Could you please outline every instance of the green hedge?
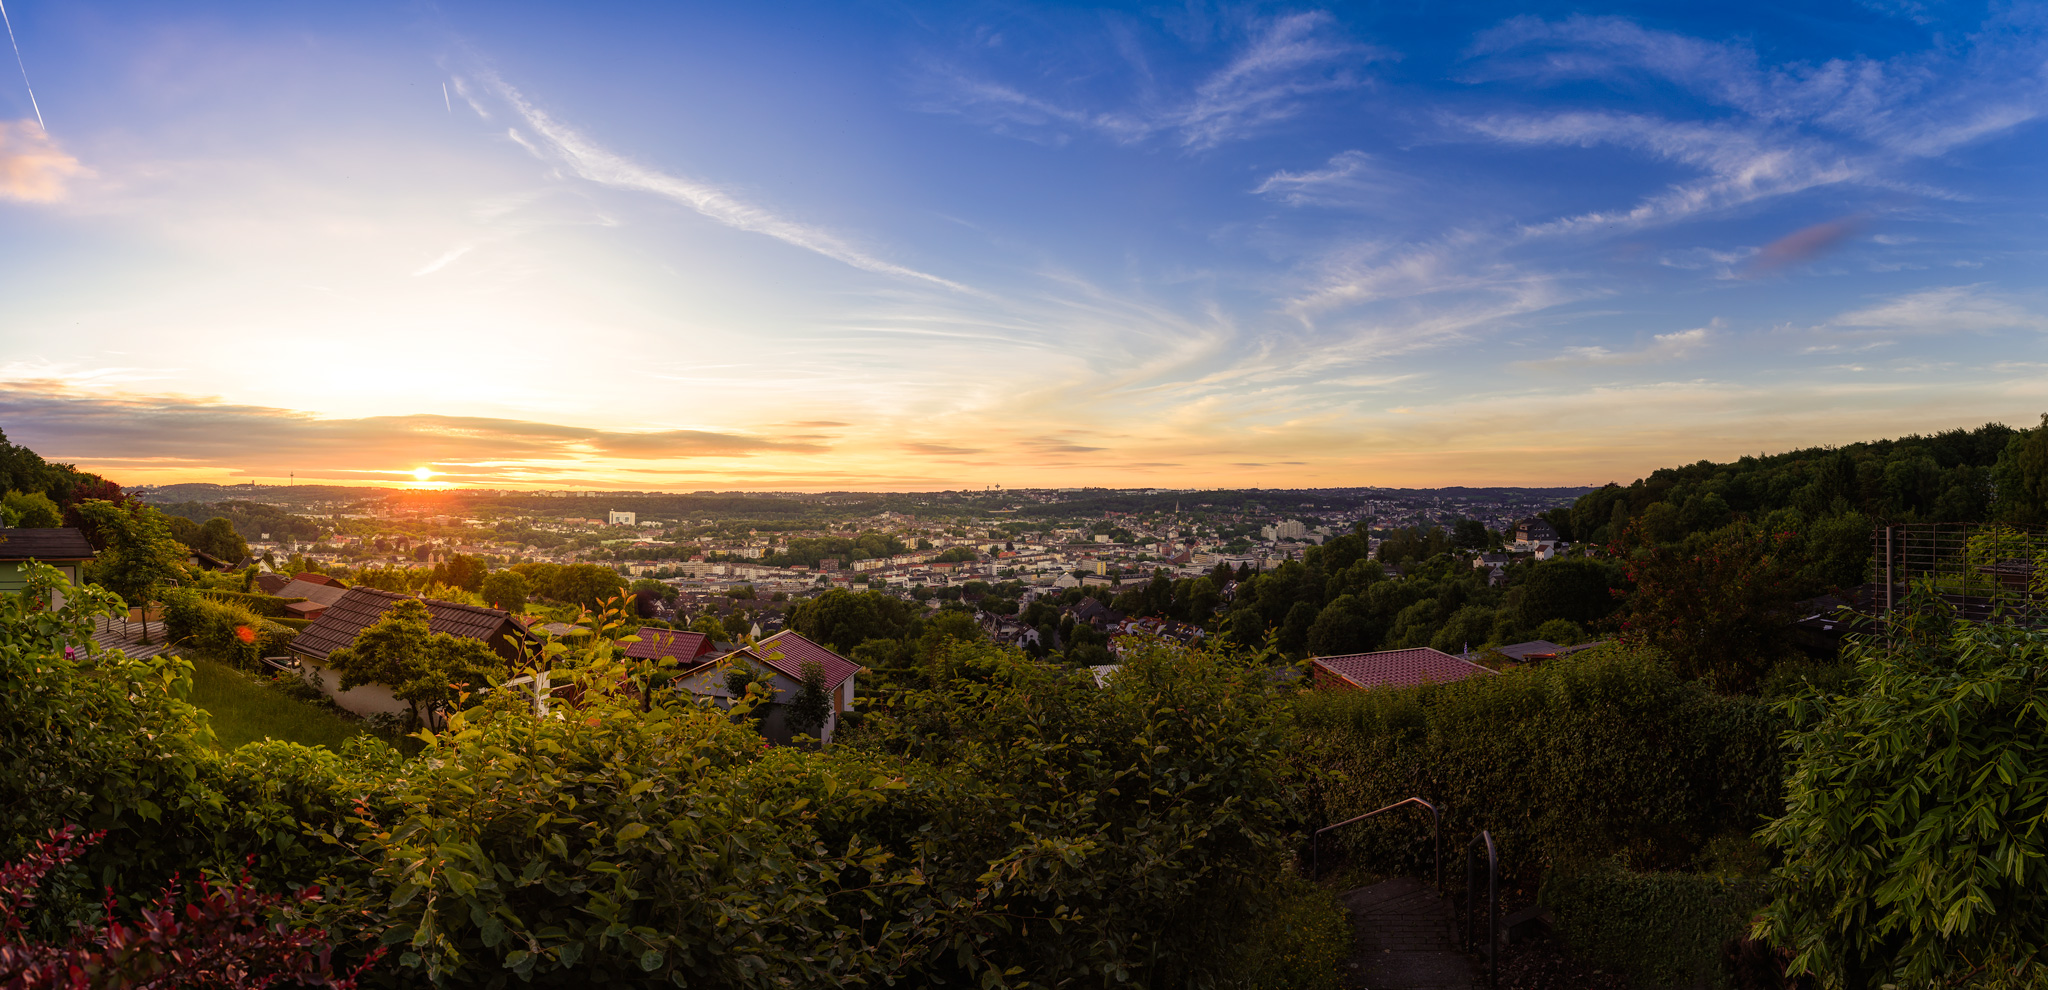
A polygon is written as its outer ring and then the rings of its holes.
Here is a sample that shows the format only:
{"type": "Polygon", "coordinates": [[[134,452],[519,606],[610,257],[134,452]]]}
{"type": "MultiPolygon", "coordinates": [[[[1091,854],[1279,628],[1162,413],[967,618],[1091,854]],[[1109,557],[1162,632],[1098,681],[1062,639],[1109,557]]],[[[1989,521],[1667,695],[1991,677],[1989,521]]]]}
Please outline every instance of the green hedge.
{"type": "Polygon", "coordinates": [[[266,621],[246,607],[214,600],[208,594],[190,589],[171,588],[160,595],[164,608],[165,627],[172,645],[247,670],[254,670],[263,651],[266,621]]]}
{"type": "Polygon", "coordinates": [[[219,603],[240,606],[259,616],[273,619],[288,618],[294,615],[287,607],[292,604],[304,602],[308,599],[298,597],[286,598],[256,593],[238,592],[229,590],[209,589],[199,593],[219,603]]]}
{"type": "Polygon", "coordinates": [[[1340,985],[1340,969],[1353,948],[1353,934],[1347,913],[1334,892],[1288,875],[1280,877],[1277,903],[1272,909],[1258,912],[1244,928],[1241,944],[1249,977],[1244,990],[1336,990],[1340,985]]]}
{"type": "MultiPolygon", "coordinates": [[[[1419,794],[1444,811],[1446,876],[1458,875],[1462,843],[1482,829],[1491,830],[1501,851],[1503,871],[1533,880],[1551,865],[1626,856],[1638,868],[1687,868],[1711,835],[1752,830],[1761,819],[1781,812],[1780,717],[1758,700],[1716,696],[1675,676],[1656,654],[1606,646],[1534,668],[1409,689],[1305,692],[1295,709],[1300,744],[1295,753],[1314,822],[1335,822],[1419,794]]],[[[1419,811],[1398,813],[1330,834],[1325,848],[1349,853],[1377,870],[1427,871],[1431,847],[1425,814],[1419,811]]]]}
{"type": "Polygon", "coordinates": [[[299,618],[271,618],[271,623],[297,631],[302,631],[309,626],[314,620],[299,618]]]}
{"type": "Polygon", "coordinates": [[[1750,920],[1771,898],[1769,881],[1755,878],[1726,878],[1690,873],[1640,873],[1609,863],[1588,868],[1556,871],[1544,881],[1539,898],[1556,918],[1562,935],[1582,962],[1628,975],[1638,986],[1731,986],[1720,965],[1720,951],[1725,942],[1742,934],[1750,920]]]}

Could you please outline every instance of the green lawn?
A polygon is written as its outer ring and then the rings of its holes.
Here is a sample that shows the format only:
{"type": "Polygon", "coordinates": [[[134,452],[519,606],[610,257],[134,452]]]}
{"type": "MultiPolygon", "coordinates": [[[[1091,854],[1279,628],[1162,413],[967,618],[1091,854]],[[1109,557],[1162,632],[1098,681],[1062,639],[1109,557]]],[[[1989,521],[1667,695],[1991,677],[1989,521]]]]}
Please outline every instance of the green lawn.
{"type": "Polygon", "coordinates": [[[219,748],[227,751],[248,743],[268,738],[339,749],[344,740],[367,731],[365,727],[326,708],[284,695],[255,677],[214,661],[194,657],[192,704],[209,712],[219,748]]]}

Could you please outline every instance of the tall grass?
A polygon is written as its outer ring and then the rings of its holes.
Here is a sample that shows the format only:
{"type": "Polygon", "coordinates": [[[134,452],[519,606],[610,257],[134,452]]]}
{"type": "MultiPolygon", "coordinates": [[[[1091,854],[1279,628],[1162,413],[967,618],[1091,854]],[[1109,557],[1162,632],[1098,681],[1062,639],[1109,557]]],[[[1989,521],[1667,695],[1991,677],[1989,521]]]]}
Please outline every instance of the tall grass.
{"type": "Polygon", "coordinates": [[[219,747],[226,751],[267,738],[338,749],[347,738],[367,732],[364,726],[320,706],[291,697],[271,687],[258,678],[211,660],[193,657],[193,687],[190,702],[209,713],[219,747]]]}

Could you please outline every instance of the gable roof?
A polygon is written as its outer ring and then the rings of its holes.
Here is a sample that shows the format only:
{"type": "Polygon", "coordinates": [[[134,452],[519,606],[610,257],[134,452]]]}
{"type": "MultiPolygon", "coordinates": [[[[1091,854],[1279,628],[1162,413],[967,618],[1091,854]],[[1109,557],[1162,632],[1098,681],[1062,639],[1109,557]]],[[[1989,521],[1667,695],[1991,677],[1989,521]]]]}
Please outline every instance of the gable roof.
{"type": "Polygon", "coordinates": [[[1499,647],[1499,652],[1515,661],[1523,661],[1532,655],[1551,656],[1556,654],[1560,648],[1558,644],[1539,640],[1499,647]]]}
{"type": "Polygon", "coordinates": [[[628,645],[624,655],[630,658],[645,659],[672,658],[684,661],[691,661],[712,651],[712,644],[708,636],[700,632],[656,629],[651,627],[641,627],[637,634],[641,641],[628,645]]]}
{"type": "MultiPolygon", "coordinates": [[[[291,643],[291,650],[322,660],[335,650],[350,646],[362,631],[375,623],[396,604],[412,597],[370,588],[358,587],[349,589],[317,619],[307,626],[291,643]]],[[[509,629],[528,636],[504,611],[430,599],[419,599],[429,608],[429,632],[444,633],[489,642],[502,631],[509,629]]]]}
{"type": "Polygon", "coordinates": [[[1492,670],[1429,647],[1315,658],[1312,665],[1358,688],[1404,687],[1430,683],[1449,683],[1480,674],[1494,674],[1492,670]]]}
{"type": "Polygon", "coordinates": [[[291,579],[281,574],[270,573],[258,574],[255,580],[256,586],[266,594],[276,595],[279,590],[291,583],[291,579]]]}
{"type": "Polygon", "coordinates": [[[93,548],[77,528],[60,527],[56,528],[11,528],[0,531],[0,560],[23,560],[31,558],[42,561],[67,561],[92,559],[95,554],[93,548]]]}
{"type": "Polygon", "coordinates": [[[300,572],[292,576],[292,580],[324,585],[331,585],[337,583],[331,576],[314,572],[300,572]]]}
{"type": "Polygon", "coordinates": [[[271,594],[277,597],[288,598],[303,598],[323,606],[330,606],[336,603],[346,594],[347,590],[329,584],[308,582],[300,579],[293,579],[271,594]]]}
{"type": "Polygon", "coordinates": [[[787,677],[802,681],[801,665],[806,662],[817,662],[822,667],[827,688],[835,687],[862,669],[859,665],[809,640],[793,630],[783,630],[761,640],[748,651],[787,677]]]}

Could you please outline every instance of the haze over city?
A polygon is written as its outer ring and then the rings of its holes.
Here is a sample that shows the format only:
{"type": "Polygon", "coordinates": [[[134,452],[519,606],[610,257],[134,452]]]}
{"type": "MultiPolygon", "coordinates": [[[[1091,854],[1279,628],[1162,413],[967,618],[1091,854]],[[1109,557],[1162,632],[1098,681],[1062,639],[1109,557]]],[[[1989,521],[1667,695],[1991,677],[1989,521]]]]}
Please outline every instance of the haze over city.
{"type": "Polygon", "coordinates": [[[1080,486],[1602,485],[1674,463],[2002,421],[2025,428],[2048,403],[2042,336],[2044,13],[2039,5],[1828,4],[1720,7],[1467,5],[1410,12],[1350,5],[1122,6],[959,4],[138,4],[17,1],[6,8],[19,63],[0,75],[0,414],[11,440],[128,484],[303,481],[525,488],[899,490],[1080,486]]]}

